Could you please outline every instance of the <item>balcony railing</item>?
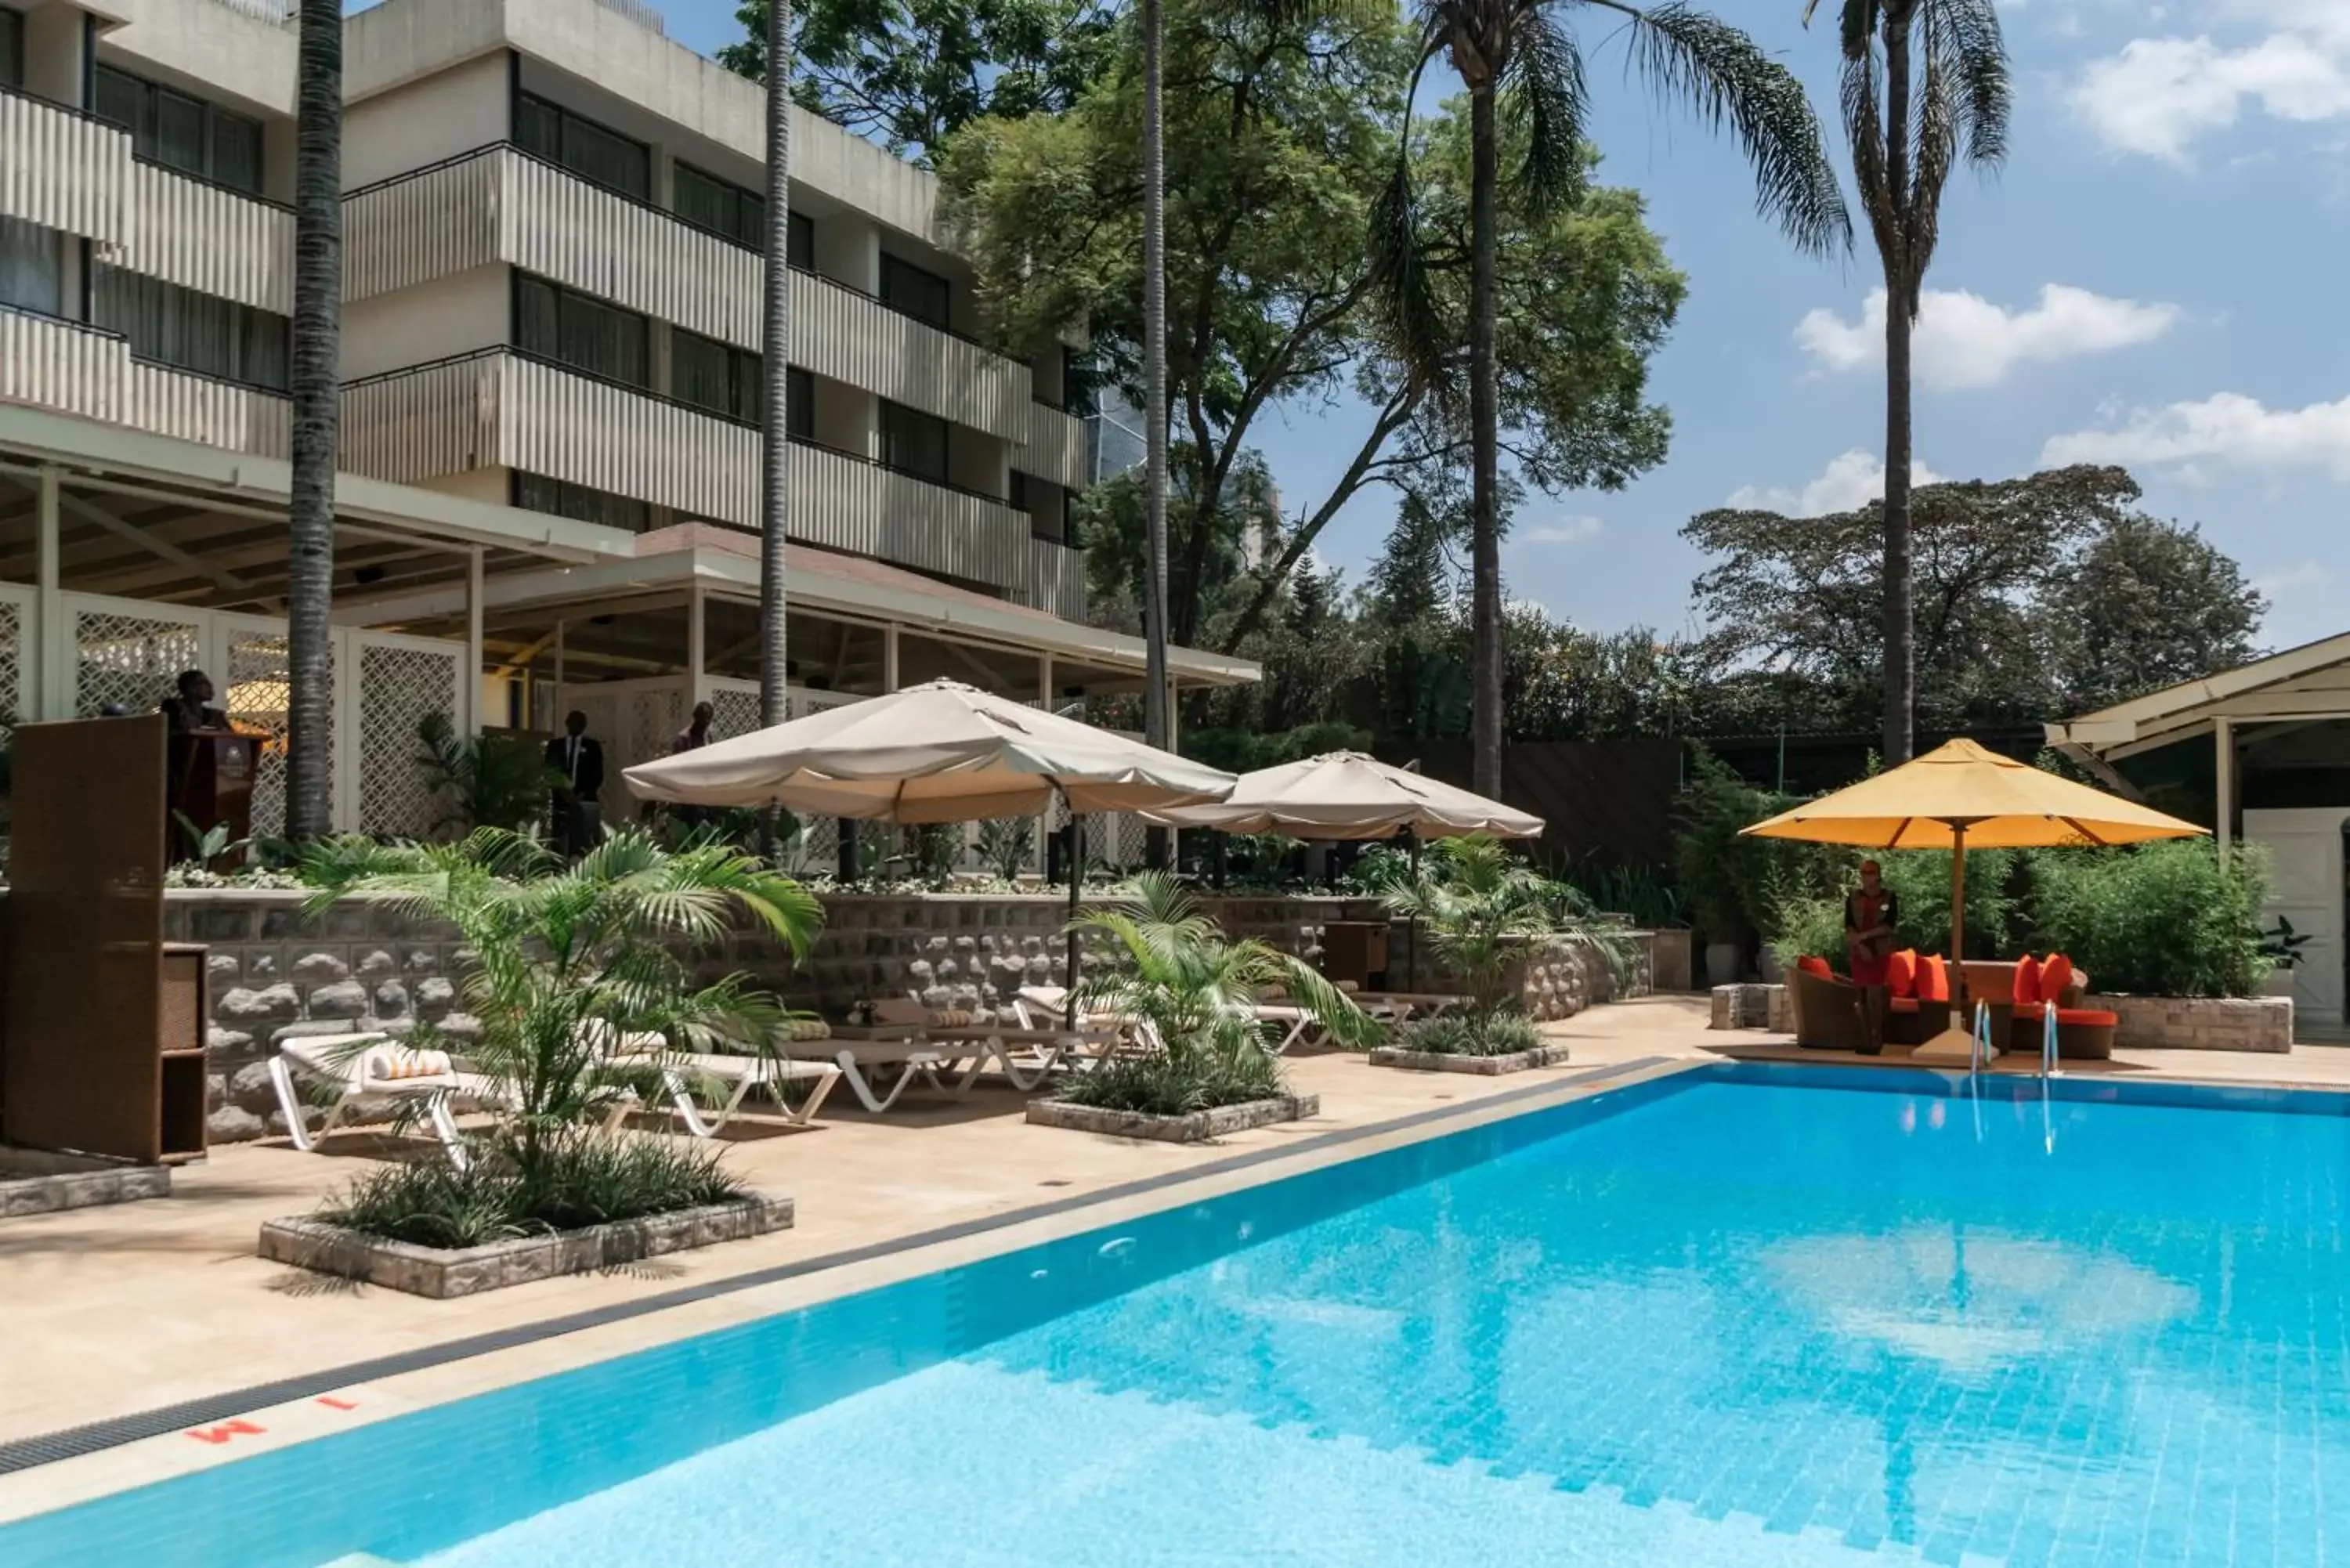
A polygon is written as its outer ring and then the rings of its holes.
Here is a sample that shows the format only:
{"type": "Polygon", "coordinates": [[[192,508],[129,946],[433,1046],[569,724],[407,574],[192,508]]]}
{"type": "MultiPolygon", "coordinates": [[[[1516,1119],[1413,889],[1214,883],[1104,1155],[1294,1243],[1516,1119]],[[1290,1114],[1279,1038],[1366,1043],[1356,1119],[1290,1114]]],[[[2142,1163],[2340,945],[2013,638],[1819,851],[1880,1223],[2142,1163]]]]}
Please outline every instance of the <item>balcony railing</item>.
{"type": "Polygon", "coordinates": [[[125,397],[125,421],[146,431],[255,455],[282,459],[290,455],[290,401],[283,395],[133,358],[129,364],[125,397]]]}
{"type": "Polygon", "coordinates": [[[97,420],[114,421],[121,420],[130,361],[127,341],[120,336],[80,323],[0,306],[0,401],[25,401],[97,420]]]}
{"type": "Polygon", "coordinates": [[[121,240],[131,159],[131,137],[83,110],[0,86],[0,214],[110,245],[121,240]]]}
{"type": "MultiPolygon", "coordinates": [[[[757,430],[658,396],[599,379],[499,348],[347,384],[344,389],[344,462],[351,471],[410,483],[487,467],[517,469],[671,508],[683,514],[751,529],[757,528],[757,430]]],[[[791,536],[807,543],[994,586],[1023,598],[1039,591],[1028,517],[1000,501],[899,472],[858,455],[799,441],[793,446],[791,536]]]]}
{"type": "Polygon", "coordinates": [[[1050,540],[1031,537],[1030,544],[1031,573],[1028,602],[1070,621],[1083,622],[1087,609],[1086,560],[1083,552],[1050,540]]]}
{"type": "Polygon", "coordinates": [[[1024,450],[1015,462],[1024,470],[1070,489],[1084,489],[1090,482],[1087,436],[1084,421],[1048,403],[1032,400],[1026,404],[1017,440],[1024,450]]]}
{"type": "Polygon", "coordinates": [[[292,313],[294,216],[290,208],[136,158],[130,164],[123,235],[116,265],[189,288],[282,315],[292,313]]]}
{"type": "MultiPolygon", "coordinates": [[[[651,204],[611,191],[511,145],[499,143],[350,192],[346,198],[346,297],[359,300],[498,261],[707,337],[755,351],[760,346],[760,254],[651,204]]],[[[1040,422],[1066,419],[1033,404],[1028,366],[887,306],[877,297],[811,272],[793,273],[793,362],[803,369],[1022,446],[1040,422]]]]}

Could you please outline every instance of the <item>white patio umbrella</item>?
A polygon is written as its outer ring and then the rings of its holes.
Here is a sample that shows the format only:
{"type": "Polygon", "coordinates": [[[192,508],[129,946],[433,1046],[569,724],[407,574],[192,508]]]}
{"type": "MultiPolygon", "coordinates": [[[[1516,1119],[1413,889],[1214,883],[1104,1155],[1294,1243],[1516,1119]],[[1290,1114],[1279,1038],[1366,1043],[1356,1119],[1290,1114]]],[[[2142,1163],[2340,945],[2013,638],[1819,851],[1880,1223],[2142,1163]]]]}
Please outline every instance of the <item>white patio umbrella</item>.
{"type": "MultiPolygon", "coordinates": [[[[755,807],[775,804],[816,815],[913,825],[962,822],[1040,815],[1056,799],[1076,817],[1092,812],[1135,811],[1220,800],[1232,791],[1233,775],[1097,728],[943,679],[837,708],[624,770],[627,786],[641,798],[699,805],[755,807]]],[[[1082,875],[1071,855],[1071,915],[1077,906],[1082,875]]],[[[1070,983],[1076,980],[1076,940],[1069,937],[1070,983]]]]}
{"type": "MultiPolygon", "coordinates": [[[[1145,819],[1177,827],[1208,827],[1240,833],[1271,833],[1301,839],[1350,841],[1412,836],[1414,867],[1419,840],[1482,834],[1510,837],[1537,837],[1544,830],[1544,819],[1357,752],[1341,751],[1241,774],[1231,794],[1222,803],[1144,812],[1145,819]]],[[[1415,921],[1406,985],[1416,984],[1417,933],[1415,921]]]]}
{"type": "Polygon", "coordinates": [[[1357,752],[1340,751],[1243,774],[1222,803],[1142,811],[1147,820],[1176,827],[1210,827],[1235,833],[1272,833],[1297,838],[1332,840],[1383,839],[1406,833],[1421,839],[1482,834],[1513,837],[1538,836],[1544,828],[1542,818],[1357,752]]]}

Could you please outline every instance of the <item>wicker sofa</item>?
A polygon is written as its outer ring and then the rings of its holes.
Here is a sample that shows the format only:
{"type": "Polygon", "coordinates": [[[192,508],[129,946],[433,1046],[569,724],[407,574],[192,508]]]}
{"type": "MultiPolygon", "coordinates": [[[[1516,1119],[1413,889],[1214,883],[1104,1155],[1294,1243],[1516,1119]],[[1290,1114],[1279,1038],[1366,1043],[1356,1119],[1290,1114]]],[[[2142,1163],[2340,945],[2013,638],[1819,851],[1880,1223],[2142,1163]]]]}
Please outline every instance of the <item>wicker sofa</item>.
{"type": "Polygon", "coordinates": [[[1841,977],[1821,977],[1799,966],[1787,971],[1784,978],[1798,1045],[1804,1048],[1873,1053],[1879,1049],[1869,1034],[1858,989],[1841,977]]]}
{"type": "MultiPolygon", "coordinates": [[[[1964,963],[1970,1019],[1975,1000],[1989,1002],[1992,1013],[1993,1037],[2010,1052],[2036,1055],[2042,1048],[2044,1026],[2043,1004],[2019,1004],[2014,994],[2019,961],[1968,961],[1964,963]]],[[[2118,1029],[2118,1015],[2106,1011],[2085,1009],[2083,1004],[2091,984],[2085,971],[2075,971],[2055,1000],[2059,1055],[2064,1059],[2101,1060],[2110,1058],[2118,1029]]]]}

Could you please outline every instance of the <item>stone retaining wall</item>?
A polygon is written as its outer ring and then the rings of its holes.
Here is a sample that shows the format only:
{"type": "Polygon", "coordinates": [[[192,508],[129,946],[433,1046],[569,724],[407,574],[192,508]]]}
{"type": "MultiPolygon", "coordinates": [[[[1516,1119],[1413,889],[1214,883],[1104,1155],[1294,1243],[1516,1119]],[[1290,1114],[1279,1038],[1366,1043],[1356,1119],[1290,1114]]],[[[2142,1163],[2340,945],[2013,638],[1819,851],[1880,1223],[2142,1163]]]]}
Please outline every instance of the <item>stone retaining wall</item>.
{"type": "Polygon", "coordinates": [[[2119,1020],[2116,1044],[2126,1048],[2167,1048],[2283,1054],[2293,1049],[2294,1021],[2293,1002],[2288,996],[2221,999],[2091,995],[2082,1005],[2116,1013],[2119,1020]]]}
{"type": "MultiPolygon", "coordinates": [[[[265,1065],[277,1041],[289,1036],[373,1030],[400,1034],[425,1020],[462,1042],[479,1028],[459,1007],[463,950],[452,928],[408,919],[380,903],[345,898],[312,919],[305,916],[303,891],[172,888],[165,898],[165,940],[206,943],[211,949],[211,1139],[228,1143],[283,1133],[286,1127],[265,1065]]],[[[827,923],[806,961],[795,966],[772,937],[744,929],[697,959],[708,979],[742,971],[798,1008],[837,1019],[860,1001],[914,992],[933,1006],[993,1010],[1024,984],[1059,984],[1065,977],[1066,895],[825,895],[827,923]]],[[[1229,933],[1254,937],[1316,963],[1326,922],[1379,919],[1377,901],[1333,897],[1207,898],[1201,901],[1229,933]]],[[[1573,944],[1546,944],[1520,965],[1513,981],[1531,1017],[1549,1022],[1614,996],[1614,978],[1601,955],[1573,944]]],[[[1433,961],[1422,965],[1418,990],[1453,989],[1452,980],[1433,961]]],[[[1111,950],[1088,943],[1087,964],[1115,962],[1111,950]]],[[[1644,942],[1634,993],[1646,990],[1649,961],[1644,942]]],[[[1390,956],[1407,951],[1408,934],[1398,925],[1390,956]]]]}

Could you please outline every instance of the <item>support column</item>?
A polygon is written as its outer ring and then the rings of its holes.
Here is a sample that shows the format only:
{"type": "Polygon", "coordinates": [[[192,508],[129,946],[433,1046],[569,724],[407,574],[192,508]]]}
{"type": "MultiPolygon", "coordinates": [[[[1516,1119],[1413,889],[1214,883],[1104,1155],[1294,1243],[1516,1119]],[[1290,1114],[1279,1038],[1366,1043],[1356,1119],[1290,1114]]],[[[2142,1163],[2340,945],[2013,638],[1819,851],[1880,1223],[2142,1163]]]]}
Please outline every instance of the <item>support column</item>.
{"type": "Polygon", "coordinates": [[[705,593],[697,584],[690,591],[688,605],[688,637],[687,667],[689,688],[687,706],[689,710],[703,699],[705,645],[705,593]]]}
{"type": "MultiPolygon", "coordinates": [[[[563,693],[566,680],[566,621],[559,618],[556,623],[554,638],[554,683],[556,693],[556,708],[562,708],[564,704],[563,693]]],[[[564,715],[561,711],[549,715],[555,722],[552,728],[559,728],[564,715]]]]}
{"type": "MultiPolygon", "coordinates": [[[[1052,811],[1049,806],[1035,820],[1034,832],[1037,870],[1040,875],[1049,872],[1051,836],[1054,830],[1052,811]]],[[[1038,655],[1038,703],[1041,710],[1048,713],[1054,711],[1055,705],[1054,684],[1054,661],[1050,652],[1038,655]]]]}
{"type": "Polygon", "coordinates": [[[896,623],[890,623],[884,627],[883,695],[891,694],[899,690],[899,651],[900,628],[896,623]]]}
{"type": "Polygon", "coordinates": [[[2232,846],[2237,788],[2235,736],[2232,718],[2220,715],[2214,722],[2216,779],[2216,814],[2215,835],[2220,857],[2224,862],[2229,857],[2232,846]]]}
{"type": "Polygon", "coordinates": [[[468,550],[466,597],[466,651],[467,675],[462,720],[465,735],[477,735],[482,732],[482,693],[484,682],[484,597],[483,546],[475,545],[468,550]]]}
{"type": "Polygon", "coordinates": [[[62,606],[60,584],[60,481],[56,469],[42,469],[37,486],[36,625],[26,629],[35,650],[35,686],[28,717],[38,721],[72,717],[70,670],[74,655],[62,606]]]}

